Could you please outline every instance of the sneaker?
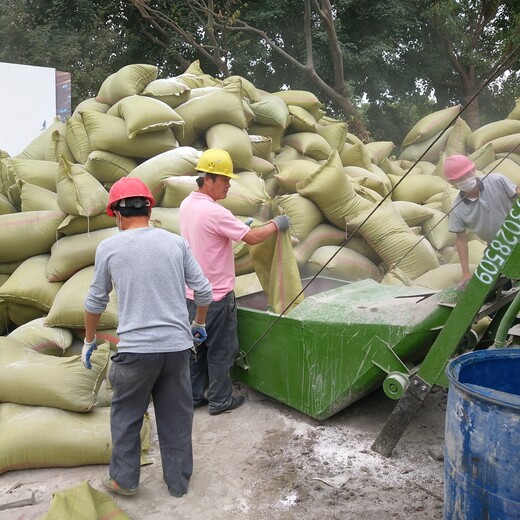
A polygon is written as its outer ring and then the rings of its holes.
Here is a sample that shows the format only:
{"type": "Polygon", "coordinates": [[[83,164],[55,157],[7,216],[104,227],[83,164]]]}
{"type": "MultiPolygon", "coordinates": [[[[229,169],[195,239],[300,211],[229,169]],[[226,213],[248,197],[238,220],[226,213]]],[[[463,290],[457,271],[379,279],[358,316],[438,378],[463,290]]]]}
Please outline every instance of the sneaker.
{"type": "Polygon", "coordinates": [[[137,493],[137,488],[131,489],[125,489],[120,487],[115,480],[111,478],[109,474],[108,474],[102,478],[102,482],[104,486],[108,489],[113,492],[119,493],[119,494],[128,496],[133,495],[137,493]]]}
{"type": "Polygon", "coordinates": [[[245,401],[245,397],[240,395],[241,396],[233,397],[232,396],[232,400],[230,404],[227,408],[221,410],[211,411],[210,410],[210,415],[218,415],[227,412],[229,412],[241,406],[245,401]]]}
{"type": "Polygon", "coordinates": [[[194,401],[193,407],[196,408],[206,406],[210,403],[209,402],[207,398],[203,398],[197,401],[194,401]]]}

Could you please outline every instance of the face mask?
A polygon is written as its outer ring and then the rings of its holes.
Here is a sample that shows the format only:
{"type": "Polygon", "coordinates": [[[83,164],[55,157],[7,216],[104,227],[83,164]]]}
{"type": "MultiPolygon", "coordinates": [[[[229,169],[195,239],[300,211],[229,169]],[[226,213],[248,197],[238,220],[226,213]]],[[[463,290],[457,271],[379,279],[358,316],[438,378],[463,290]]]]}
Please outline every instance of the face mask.
{"type": "Polygon", "coordinates": [[[467,193],[473,190],[477,185],[477,181],[476,177],[471,177],[462,181],[454,182],[455,187],[460,190],[466,193],[467,193]]]}

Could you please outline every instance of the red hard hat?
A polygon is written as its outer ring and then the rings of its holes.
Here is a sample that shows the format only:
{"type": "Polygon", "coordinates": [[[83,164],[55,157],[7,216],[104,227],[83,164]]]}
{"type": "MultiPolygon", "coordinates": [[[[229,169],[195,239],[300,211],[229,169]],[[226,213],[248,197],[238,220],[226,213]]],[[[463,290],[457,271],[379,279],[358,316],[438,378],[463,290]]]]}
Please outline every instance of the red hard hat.
{"type": "Polygon", "coordinates": [[[452,155],[445,160],[444,167],[444,171],[446,178],[450,181],[456,180],[472,170],[475,169],[475,165],[473,161],[472,161],[464,155],[452,155]]]}
{"type": "Polygon", "coordinates": [[[152,207],[156,204],[152,194],[146,184],[140,179],[136,177],[123,177],[113,184],[109,192],[109,199],[106,212],[109,216],[114,216],[113,205],[120,200],[133,197],[141,197],[146,198],[149,202],[149,207],[152,207]]]}

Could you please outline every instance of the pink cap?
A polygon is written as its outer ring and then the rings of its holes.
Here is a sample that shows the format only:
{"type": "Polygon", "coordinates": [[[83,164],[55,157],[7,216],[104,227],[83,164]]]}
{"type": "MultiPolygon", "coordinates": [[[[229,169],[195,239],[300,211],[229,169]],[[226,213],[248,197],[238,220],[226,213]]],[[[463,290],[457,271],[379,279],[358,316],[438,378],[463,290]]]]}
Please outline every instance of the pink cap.
{"type": "Polygon", "coordinates": [[[449,181],[455,180],[461,177],[475,168],[475,163],[464,155],[452,155],[445,160],[444,167],[444,173],[446,177],[449,181]]]}

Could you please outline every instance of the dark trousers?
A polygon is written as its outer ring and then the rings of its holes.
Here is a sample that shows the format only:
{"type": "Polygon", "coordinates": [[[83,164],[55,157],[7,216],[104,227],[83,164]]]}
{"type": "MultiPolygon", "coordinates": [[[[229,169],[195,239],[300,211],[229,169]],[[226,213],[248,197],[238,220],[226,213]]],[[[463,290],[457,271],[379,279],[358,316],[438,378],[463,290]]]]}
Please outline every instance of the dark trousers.
{"type": "Polygon", "coordinates": [[[140,455],[141,451],[140,434],[144,415],[149,405],[151,396],[153,400],[163,471],[163,478],[169,488],[175,492],[181,494],[186,492],[193,468],[192,439],[193,405],[189,369],[190,349],[178,352],[137,354],[139,353],[118,353],[112,357],[112,364],[108,378],[114,389],[110,418],[112,442],[112,451],[109,474],[122,488],[131,489],[138,487],[140,475],[140,455]]]}
{"type": "MultiPolygon", "coordinates": [[[[239,347],[237,331],[237,312],[235,296],[233,290],[221,300],[212,302],[209,306],[206,321],[207,340],[201,345],[196,348],[197,354],[191,358],[190,367],[193,398],[194,403],[200,402],[204,395],[206,384],[208,388],[207,395],[209,402],[209,411],[216,411],[225,409],[231,404],[233,388],[229,372],[239,351],[239,347]]],[[[196,306],[192,300],[187,300],[190,320],[194,319],[196,312],[196,306]]]]}

